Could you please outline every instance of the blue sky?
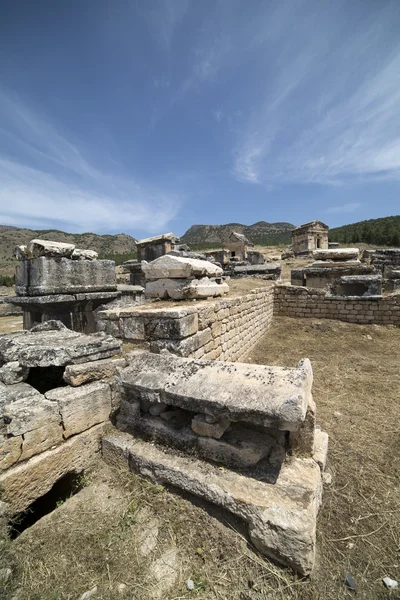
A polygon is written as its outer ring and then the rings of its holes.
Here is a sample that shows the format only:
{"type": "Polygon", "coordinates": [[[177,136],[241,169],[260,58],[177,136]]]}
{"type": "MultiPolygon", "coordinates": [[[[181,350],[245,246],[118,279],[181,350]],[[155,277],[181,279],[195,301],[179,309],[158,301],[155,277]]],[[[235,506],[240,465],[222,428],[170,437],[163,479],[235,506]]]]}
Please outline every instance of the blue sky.
{"type": "Polygon", "coordinates": [[[57,0],[1,0],[0,5],[0,223],[35,228],[56,228],[76,232],[129,233],[138,238],[171,230],[180,235],[192,224],[237,222],[286,221],[297,224],[316,218],[335,225],[400,213],[400,0],[57,0]]]}

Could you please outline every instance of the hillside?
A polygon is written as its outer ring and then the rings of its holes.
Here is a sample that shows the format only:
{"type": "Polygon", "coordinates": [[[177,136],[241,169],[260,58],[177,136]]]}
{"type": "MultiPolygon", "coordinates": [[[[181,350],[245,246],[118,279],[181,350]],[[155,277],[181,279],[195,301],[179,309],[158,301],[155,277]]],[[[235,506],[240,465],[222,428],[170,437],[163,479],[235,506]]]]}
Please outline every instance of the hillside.
{"type": "Polygon", "coordinates": [[[214,248],[220,246],[233,230],[243,234],[254,244],[267,246],[282,245],[287,245],[291,243],[291,231],[295,226],[287,222],[279,223],[269,223],[261,221],[249,226],[238,223],[231,223],[223,225],[194,225],[187,230],[185,234],[181,237],[181,242],[187,244],[194,249],[201,249],[214,248]]]}
{"type": "Polygon", "coordinates": [[[136,240],[132,237],[125,234],[107,235],[98,235],[93,233],[73,234],[57,230],[39,230],[21,229],[16,227],[0,225],[0,275],[5,275],[10,276],[14,274],[15,265],[18,263],[13,256],[13,251],[16,245],[23,245],[28,243],[31,239],[38,238],[52,240],[60,242],[72,243],[81,248],[94,250],[98,252],[100,258],[107,258],[115,261],[118,265],[124,261],[136,256],[136,240]]]}
{"type": "Polygon", "coordinates": [[[338,242],[342,244],[355,243],[365,243],[380,246],[389,246],[400,247],[400,216],[391,216],[382,218],[363,221],[335,228],[329,230],[329,240],[338,242]]]}

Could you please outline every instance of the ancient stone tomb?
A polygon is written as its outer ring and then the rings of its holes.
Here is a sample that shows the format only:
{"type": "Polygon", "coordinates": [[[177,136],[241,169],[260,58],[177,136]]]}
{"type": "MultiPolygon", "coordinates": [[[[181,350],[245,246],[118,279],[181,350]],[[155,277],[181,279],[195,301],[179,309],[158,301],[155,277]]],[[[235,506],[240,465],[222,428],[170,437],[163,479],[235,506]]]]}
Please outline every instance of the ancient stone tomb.
{"type": "Polygon", "coordinates": [[[314,565],[316,521],[322,493],[322,471],[326,465],[327,435],[315,427],[315,405],[312,399],[312,368],[307,358],[294,369],[181,358],[165,352],[159,355],[146,352],[131,355],[128,366],[120,371],[120,386],[121,402],[117,422],[119,432],[103,438],[103,456],[110,465],[123,464],[156,482],[172,486],[201,497],[237,515],[247,523],[250,537],[255,546],[267,556],[304,574],[308,574],[314,565]]]}

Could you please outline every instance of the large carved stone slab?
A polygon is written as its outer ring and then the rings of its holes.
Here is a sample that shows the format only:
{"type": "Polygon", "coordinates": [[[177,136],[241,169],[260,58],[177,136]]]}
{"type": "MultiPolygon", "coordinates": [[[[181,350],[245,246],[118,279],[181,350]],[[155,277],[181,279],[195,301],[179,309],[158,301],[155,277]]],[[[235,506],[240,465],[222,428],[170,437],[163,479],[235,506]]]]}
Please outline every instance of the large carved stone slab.
{"type": "Polygon", "coordinates": [[[105,291],[116,291],[115,262],[107,260],[72,260],[68,258],[49,258],[45,256],[22,261],[17,265],[15,286],[16,294],[22,296],[37,296],[53,294],[68,294],[105,291]]]}
{"type": "Polygon", "coordinates": [[[36,331],[22,331],[0,336],[0,364],[16,361],[24,367],[36,367],[59,366],[80,363],[110,357],[121,352],[121,342],[103,333],[98,333],[87,335],[65,329],[66,330],[36,331]]]}
{"type": "Polygon", "coordinates": [[[156,392],[161,402],[195,412],[226,417],[232,421],[241,421],[291,431],[297,430],[304,421],[311,394],[313,376],[311,365],[308,359],[300,362],[298,368],[287,368],[203,360],[197,360],[162,354],[143,353],[132,356],[128,367],[121,371],[121,381],[127,392],[132,391],[136,398],[143,392],[156,392]]]}
{"type": "Polygon", "coordinates": [[[238,516],[248,525],[250,538],[254,544],[263,554],[279,563],[292,568],[302,575],[308,575],[313,568],[315,557],[316,529],[316,519],[321,500],[322,486],[320,469],[314,460],[292,458],[283,464],[278,478],[275,484],[268,484],[226,469],[222,471],[217,467],[194,458],[182,456],[167,450],[163,451],[150,443],[135,440],[128,434],[121,433],[103,438],[102,444],[103,458],[112,466],[123,466],[158,483],[170,485],[205,499],[238,516]]]}
{"type": "Polygon", "coordinates": [[[142,262],[142,269],[145,274],[147,280],[152,280],[168,278],[179,279],[184,279],[196,277],[221,277],[223,274],[223,269],[208,261],[174,256],[168,254],[160,257],[150,263],[142,262]]]}

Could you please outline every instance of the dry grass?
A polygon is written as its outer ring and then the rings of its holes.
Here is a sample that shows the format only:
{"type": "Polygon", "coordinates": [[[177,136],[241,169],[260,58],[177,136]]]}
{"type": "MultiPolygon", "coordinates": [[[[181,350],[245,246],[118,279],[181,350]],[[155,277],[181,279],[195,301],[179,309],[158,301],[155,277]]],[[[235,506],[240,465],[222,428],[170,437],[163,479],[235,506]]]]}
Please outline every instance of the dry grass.
{"type": "MultiPolygon", "coordinates": [[[[247,362],[293,366],[304,356],[311,358],[314,371],[314,395],[317,405],[319,423],[330,435],[328,470],[333,476],[332,484],[325,488],[323,504],[318,520],[317,541],[318,555],[316,567],[310,579],[304,581],[262,559],[248,547],[239,524],[231,517],[223,517],[215,510],[210,512],[164,489],[100,464],[91,476],[89,486],[26,532],[15,542],[12,556],[7,549],[7,560],[14,561],[13,587],[21,590],[17,600],[77,600],[82,593],[97,585],[99,590],[93,599],[177,600],[196,597],[205,600],[343,600],[352,596],[343,583],[345,573],[350,572],[358,584],[357,598],[393,600],[400,597],[397,592],[388,593],[380,580],[387,575],[400,581],[399,420],[400,371],[399,366],[400,329],[379,326],[361,326],[326,320],[277,318],[271,329],[250,354],[247,362]],[[157,581],[154,564],[171,548],[177,549],[176,579],[169,590],[165,580],[157,581]],[[156,521],[158,525],[157,545],[146,557],[141,549],[149,524],[156,521]],[[188,593],[185,583],[189,577],[195,582],[195,591],[188,593]]],[[[11,592],[2,597],[9,600],[11,592]]]]}
{"type": "MultiPolygon", "coordinates": [[[[318,523],[318,562],[310,582],[299,598],[339,599],[347,597],[342,582],[345,573],[350,572],[359,585],[358,598],[389,598],[381,583],[382,577],[389,576],[400,580],[400,510],[399,487],[400,463],[399,408],[400,372],[400,330],[392,327],[355,325],[328,320],[277,318],[269,332],[250,354],[247,361],[262,364],[294,366],[301,357],[310,357],[314,372],[314,397],[316,401],[318,422],[330,435],[328,470],[333,474],[333,484],[325,488],[324,500],[318,523]]],[[[392,593],[391,598],[400,597],[392,593]]]]}

